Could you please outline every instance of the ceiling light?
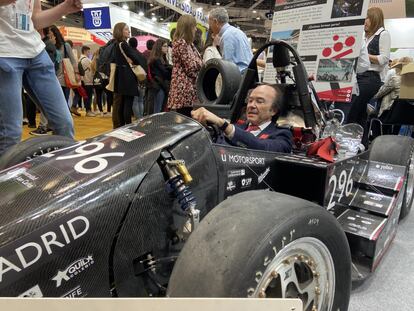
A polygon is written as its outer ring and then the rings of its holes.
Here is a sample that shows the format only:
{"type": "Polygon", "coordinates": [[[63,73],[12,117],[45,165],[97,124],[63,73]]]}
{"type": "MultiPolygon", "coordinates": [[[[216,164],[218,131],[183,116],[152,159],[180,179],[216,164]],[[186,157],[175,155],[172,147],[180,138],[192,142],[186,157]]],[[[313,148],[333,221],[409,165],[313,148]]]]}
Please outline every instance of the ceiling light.
{"type": "Polygon", "coordinates": [[[220,2],[216,2],[216,5],[219,6],[220,4],[220,2]]]}
{"type": "Polygon", "coordinates": [[[258,12],[255,10],[253,10],[252,13],[254,13],[254,14],[258,12]]]}
{"type": "Polygon", "coordinates": [[[155,16],[155,13],[153,12],[150,14],[153,16],[155,16]]]}
{"type": "Polygon", "coordinates": [[[154,18],[153,16],[151,20],[155,22],[157,21],[157,19],[154,15],[154,18]]]}
{"type": "Polygon", "coordinates": [[[144,12],[141,11],[137,14],[140,16],[144,16],[144,12]]]}
{"type": "Polygon", "coordinates": [[[122,7],[123,9],[128,10],[129,10],[129,6],[127,4],[123,4],[122,7]]]}
{"type": "Polygon", "coordinates": [[[63,14],[62,19],[66,19],[66,16],[64,15],[63,14]]]}
{"type": "Polygon", "coordinates": [[[256,17],[257,20],[261,20],[260,19],[259,15],[258,17],[256,17]]]}
{"type": "Polygon", "coordinates": [[[150,6],[153,7],[154,6],[153,3],[150,3],[150,6]]]}
{"type": "Polygon", "coordinates": [[[165,19],[161,17],[160,20],[163,21],[165,19]]]}

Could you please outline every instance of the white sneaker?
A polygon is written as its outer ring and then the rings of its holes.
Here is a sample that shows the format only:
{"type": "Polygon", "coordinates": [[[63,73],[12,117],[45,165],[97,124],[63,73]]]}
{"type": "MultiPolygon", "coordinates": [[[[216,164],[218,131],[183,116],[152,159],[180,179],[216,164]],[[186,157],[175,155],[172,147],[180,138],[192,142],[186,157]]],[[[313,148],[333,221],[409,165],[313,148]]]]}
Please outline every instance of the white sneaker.
{"type": "Polygon", "coordinates": [[[97,115],[93,112],[91,111],[87,111],[89,112],[86,112],[86,116],[89,117],[94,117],[97,115]]]}

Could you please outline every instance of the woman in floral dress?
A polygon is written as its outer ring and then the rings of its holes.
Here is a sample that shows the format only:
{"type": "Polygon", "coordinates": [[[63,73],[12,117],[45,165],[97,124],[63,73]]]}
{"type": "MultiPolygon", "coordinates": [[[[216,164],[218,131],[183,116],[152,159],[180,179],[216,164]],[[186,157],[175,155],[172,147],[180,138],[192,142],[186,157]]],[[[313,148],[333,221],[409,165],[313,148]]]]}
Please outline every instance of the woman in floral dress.
{"type": "Polygon", "coordinates": [[[197,101],[196,80],[202,65],[202,60],[200,55],[193,43],[196,31],[196,21],[194,17],[190,15],[182,15],[177,22],[177,27],[174,35],[172,52],[173,56],[173,66],[171,83],[167,106],[169,110],[173,110],[185,115],[191,116],[191,111],[193,107],[193,103],[197,101]]]}

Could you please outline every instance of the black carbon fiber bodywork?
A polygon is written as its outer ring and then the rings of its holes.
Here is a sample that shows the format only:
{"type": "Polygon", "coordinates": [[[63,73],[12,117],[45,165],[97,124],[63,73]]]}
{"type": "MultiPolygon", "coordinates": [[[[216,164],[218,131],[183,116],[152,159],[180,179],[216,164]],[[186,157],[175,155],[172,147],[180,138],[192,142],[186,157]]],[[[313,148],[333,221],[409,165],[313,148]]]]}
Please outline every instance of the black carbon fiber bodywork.
{"type": "MultiPolygon", "coordinates": [[[[199,124],[174,112],[141,119],[138,123],[113,131],[64,150],[60,150],[51,155],[43,156],[1,172],[0,177],[0,296],[17,296],[22,294],[34,296],[63,296],[78,288],[76,296],[109,296],[112,282],[111,252],[122,223],[141,183],[158,158],[161,150],[173,147],[186,137],[198,132],[205,139],[209,139],[206,133],[199,124]]],[[[162,183],[158,193],[165,192],[162,183]]]]}
{"type": "MultiPolygon", "coordinates": [[[[170,248],[168,236],[173,232],[173,213],[179,208],[176,202],[167,194],[165,182],[159,166],[155,164],[145,178],[131,206],[130,210],[120,233],[114,256],[114,267],[116,288],[118,296],[147,296],[142,277],[138,276],[134,267],[134,261],[149,252],[157,258],[166,258],[174,255],[174,250],[170,248]]],[[[190,186],[197,200],[202,217],[217,204],[218,174],[210,142],[204,131],[195,133],[175,146],[170,151],[176,159],[183,159],[194,180],[190,186]]]]}
{"type": "MultiPolygon", "coordinates": [[[[20,164],[0,173],[0,296],[63,297],[155,296],[164,293],[174,263],[187,237],[184,232],[187,215],[183,213],[176,199],[168,193],[166,172],[162,165],[166,155],[178,160],[183,160],[193,179],[189,186],[196,200],[201,219],[220,202],[236,193],[258,189],[269,189],[313,201],[329,208],[351,200],[356,192],[356,186],[366,174],[367,152],[332,164],[301,155],[273,153],[230,146],[213,144],[208,133],[199,123],[176,113],[162,113],[141,119],[136,123],[20,164]]],[[[399,175],[406,174],[403,166],[399,175]]]]}

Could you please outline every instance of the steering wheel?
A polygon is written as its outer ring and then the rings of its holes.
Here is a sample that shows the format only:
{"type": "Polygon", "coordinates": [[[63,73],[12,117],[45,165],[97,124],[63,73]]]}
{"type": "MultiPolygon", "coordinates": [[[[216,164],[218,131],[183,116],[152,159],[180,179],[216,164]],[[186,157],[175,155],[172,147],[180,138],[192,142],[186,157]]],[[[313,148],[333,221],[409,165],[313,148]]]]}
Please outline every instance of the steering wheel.
{"type": "Polygon", "coordinates": [[[222,132],[218,126],[212,123],[208,122],[205,126],[205,127],[209,133],[213,143],[216,143],[218,139],[222,133],[222,132]]]}

